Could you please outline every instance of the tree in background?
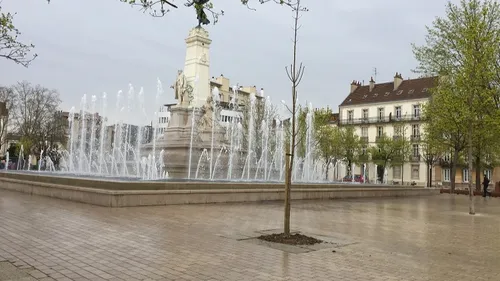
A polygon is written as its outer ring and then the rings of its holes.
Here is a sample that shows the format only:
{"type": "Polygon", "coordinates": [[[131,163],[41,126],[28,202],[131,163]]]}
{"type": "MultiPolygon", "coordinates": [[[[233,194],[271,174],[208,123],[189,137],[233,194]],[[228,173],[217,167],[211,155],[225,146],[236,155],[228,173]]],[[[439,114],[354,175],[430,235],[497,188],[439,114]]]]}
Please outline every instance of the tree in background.
{"type": "Polygon", "coordinates": [[[328,180],[329,169],[331,165],[337,162],[341,155],[341,141],[339,128],[330,124],[331,117],[333,113],[330,108],[322,108],[314,111],[314,143],[316,150],[315,154],[317,159],[321,160],[324,172],[325,180],[328,180]]]}
{"type": "Polygon", "coordinates": [[[46,141],[61,142],[66,134],[62,134],[64,129],[60,126],[65,121],[59,121],[57,112],[60,104],[59,94],[54,90],[50,90],[40,85],[33,85],[28,82],[24,81],[13,86],[12,89],[17,98],[17,104],[13,109],[14,113],[13,126],[16,133],[22,136],[21,142],[24,144],[25,151],[29,153],[35,153],[40,152],[46,141]]]}
{"type": "MultiPolygon", "coordinates": [[[[401,149],[399,141],[389,137],[385,134],[377,138],[375,145],[369,148],[369,152],[371,156],[372,162],[378,166],[384,171],[389,168],[394,164],[399,165],[398,158],[400,154],[401,149]]],[[[385,176],[382,172],[381,181],[384,181],[385,176]]],[[[379,173],[376,171],[378,177],[379,173]]]]}
{"type": "MultiPolygon", "coordinates": [[[[499,114],[498,63],[500,48],[500,6],[498,2],[493,0],[482,1],[478,0],[461,0],[459,6],[449,2],[447,6],[445,18],[438,18],[433,22],[433,26],[427,28],[426,45],[418,47],[414,46],[414,52],[419,64],[417,70],[422,73],[445,76],[444,83],[439,82],[438,90],[454,98],[445,99],[453,110],[445,112],[450,115],[454,115],[453,111],[458,110],[462,115],[465,126],[464,134],[468,157],[468,173],[472,175],[473,165],[473,155],[475,138],[481,137],[487,133],[480,128],[479,123],[485,124],[487,129],[496,131],[500,130],[499,114]]],[[[470,200],[469,213],[475,214],[473,198],[473,183],[469,179],[469,196],[470,200]]],[[[493,146],[498,145],[498,141],[487,144],[493,146]]]]}
{"type": "Polygon", "coordinates": [[[428,128],[424,130],[425,133],[421,137],[420,145],[421,153],[422,158],[426,164],[427,172],[427,187],[432,187],[432,180],[433,176],[432,174],[432,170],[437,163],[443,158],[445,151],[446,153],[445,145],[437,139],[432,137],[429,137],[428,132],[428,128]]]}
{"type": "Polygon", "coordinates": [[[362,149],[366,146],[356,132],[354,126],[344,126],[339,129],[339,156],[342,161],[347,165],[348,169],[348,175],[355,176],[353,175],[352,166],[354,164],[360,164],[360,156],[364,154],[362,149]]]}
{"type": "Polygon", "coordinates": [[[410,135],[408,132],[408,127],[406,123],[401,123],[394,126],[393,146],[398,148],[397,154],[393,156],[392,161],[392,166],[399,165],[401,166],[401,183],[404,184],[404,164],[409,162],[415,155],[412,154],[413,150],[412,145],[412,138],[415,138],[414,141],[418,141],[417,136],[410,135]]]}
{"type": "Polygon", "coordinates": [[[8,132],[8,128],[11,127],[12,119],[14,113],[13,109],[15,108],[17,101],[17,97],[13,92],[12,88],[8,87],[0,87],[0,103],[5,103],[5,108],[0,109],[0,111],[5,111],[0,113],[1,122],[0,127],[0,150],[7,140],[6,137],[8,132]]]}
{"type": "Polygon", "coordinates": [[[26,67],[36,58],[36,54],[30,54],[35,45],[31,44],[25,44],[18,40],[18,37],[21,33],[15,26],[13,22],[14,18],[14,14],[8,12],[4,13],[2,10],[2,1],[0,0],[0,57],[10,60],[25,67],[26,67]]]}

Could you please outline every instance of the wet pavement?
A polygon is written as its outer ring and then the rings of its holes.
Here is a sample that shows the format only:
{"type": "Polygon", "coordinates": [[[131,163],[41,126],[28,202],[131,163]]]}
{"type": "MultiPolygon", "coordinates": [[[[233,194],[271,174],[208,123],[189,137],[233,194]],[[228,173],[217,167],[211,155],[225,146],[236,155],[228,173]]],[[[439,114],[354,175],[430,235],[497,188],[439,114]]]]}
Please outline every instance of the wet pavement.
{"type": "Polygon", "coordinates": [[[256,232],[282,228],[283,207],[281,203],[194,205],[128,208],[112,209],[0,190],[0,280],[263,280],[475,280],[500,280],[500,199],[476,198],[477,216],[468,215],[468,197],[459,195],[440,195],[435,197],[324,201],[294,201],[292,207],[292,229],[306,234],[327,236],[338,242],[335,246],[319,248],[314,251],[294,253],[249,242],[239,238],[260,235],[256,232]],[[23,272],[5,274],[3,267],[12,271],[13,265],[23,272]]]}

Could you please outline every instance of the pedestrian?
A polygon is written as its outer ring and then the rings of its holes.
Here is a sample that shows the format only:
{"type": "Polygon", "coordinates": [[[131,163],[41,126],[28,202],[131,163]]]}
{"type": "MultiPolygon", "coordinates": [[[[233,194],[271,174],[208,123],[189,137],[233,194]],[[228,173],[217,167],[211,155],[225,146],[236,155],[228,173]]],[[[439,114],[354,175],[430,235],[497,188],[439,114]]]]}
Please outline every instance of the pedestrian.
{"type": "Polygon", "coordinates": [[[492,196],[491,195],[490,193],[489,195],[488,188],[490,181],[487,176],[488,175],[484,175],[483,184],[482,182],[483,186],[483,197],[485,197],[488,195],[492,196]]]}

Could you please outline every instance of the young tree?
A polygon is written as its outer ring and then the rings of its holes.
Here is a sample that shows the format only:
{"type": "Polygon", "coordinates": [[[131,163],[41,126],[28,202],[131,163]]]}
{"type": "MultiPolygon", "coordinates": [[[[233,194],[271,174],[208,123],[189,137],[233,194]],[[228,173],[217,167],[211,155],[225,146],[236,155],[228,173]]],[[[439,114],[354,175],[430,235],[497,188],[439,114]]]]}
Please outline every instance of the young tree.
{"type": "MultiPolygon", "coordinates": [[[[418,70],[425,73],[436,74],[446,74],[447,78],[452,83],[445,83],[449,90],[453,90],[455,95],[459,95],[462,102],[452,101],[464,115],[464,120],[466,125],[465,136],[468,154],[468,169],[470,175],[473,169],[473,143],[475,135],[480,135],[485,133],[477,130],[478,122],[487,122],[489,130],[498,128],[497,116],[498,108],[498,90],[494,85],[498,71],[497,66],[498,54],[500,50],[500,7],[498,2],[493,0],[482,1],[478,0],[461,0],[459,5],[448,3],[446,11],[446,18],[438,18],[434,21],[433,26],[429,28],[425,46],[415,47],[414,51],[419,64],[418,70]],[[482,119],[478,115],[488,112],[487,117],[482,119]]],[[[475,214],[473,199],[473,183],[469,180],[469,196],[470,200],[469,213],[475,214]]]]}
{"type": "MultiPolygon", "coordinates": [[[[369,152],[371,156],[372,162],[378,166],[380,166],[384,170],[392,166],[392,161],[397,158],[400,151],[400,147],[398,142],[384,134],[376,140],[376,145],[369,148],[369,152]]],[[[384,179],[385,175],[382,176],[382,182],[384,179]]]]}
{"type": "MultiPolygon", "coordinates": [[[[442,142],[437,140],[436,138],[429,137],[428,133],[424,133],[421,138],[420,146],[421,150],[421,155],[423,159],[426,164],[427,172],[427,187],[432,187],[432,170],[439,161],[443,156],[445,152],[445,148],[442,142]]],[[[427,132],[427,130],[424,131],[427,132]]]]}
{"type": "Polygon", "coordinates": [[[408,132],[408,126],[404,123],[394,125],[394,130],[395,130],[393,138],[394,146],[398,148],[397,154],[393,157],[392,161],[392,165],[401,165],[401,183],[404,184],[404,164],[410,161],[412,156],[412,145],[411,138],[417,136],[411,136],[408,132]]]}
{"type": "Polygon", "coordinates": [[[356,132],[354,126],[345,126],[340,129],[339,134],[339,143],[340,141],[339,148],[340,156],[343,162],[347,165],[348,169],[349,175],[353,176],[352,165],[355,164],[359,164],[359,157],[362,153],[362,148],[365,146],[356,132]]]}
{"type": "Polygon", "coordinates": [[[0,57],[10,60],[25,67],[26,67],[36,58],[37,54],[29,55],[34,47],[34,44],[25,44],[18,40],[18,37],[21,33],[15,26],[13,22],[14,14],[2,12],[2,1],[0,0],[0,57]]]}
{"type": "Polygon", "coordinates": [[[323,164],[325,180],[327,180],[330,166],[338,160],[341,154],[341,135],[338,127],[331,126],[330,120],[333,113],[330,108],[314,110],[314,136],[317,158],[320,159],[323,164]]]}
{"type": "Polygon", "coordinates": [[[284,226],[284,236],[290,236],[290,197],[294,159],[294,154],[298,144],[297,141],[298,132],[297,127],[297,115],[299,108],[297,104],[297,90],[302,80],[305,68],[302,63],[298,64],[297,61],[297,53],[298,31],[300,27],[298,24],[301,13],[308,10],[302,6],[300,0],[296,0],[296,2],[287,4],[292,10],[294,14],[294,28],[293,26],[294,34],[292,42],[293,44],[293,52],[292,63],[289,68],[285,68],[289,79],[292,85],[291,90],[292,104],[291,108],[287,107],[292,116],[291,127],[291,145],[287,141],[286,150],[286,158],[285,197],[284,226]]]}

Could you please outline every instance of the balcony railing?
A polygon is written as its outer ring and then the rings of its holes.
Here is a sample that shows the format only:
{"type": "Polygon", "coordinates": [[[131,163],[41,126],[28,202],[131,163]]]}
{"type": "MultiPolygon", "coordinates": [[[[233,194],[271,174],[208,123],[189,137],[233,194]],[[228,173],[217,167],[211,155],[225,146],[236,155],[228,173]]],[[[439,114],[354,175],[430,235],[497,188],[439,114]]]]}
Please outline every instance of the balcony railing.
{"type": "Polygon", "coordinates": [[[396,141],[401,139],[402,137],[399,135],[395,135],[394,137],[393,135],[393,140],[396,141]]]}
{"type": "Polygon", "coordinates": [[[420,157],[421,159],[420,155],[413,155],[410,157],[410,161],[413,162],[420,162],[420,157]]]}
{"type": "Polygon", "coordinates": [[[368,136],[364,136],[360,137],[360,140],[365,143],[368,143],[369,141],[369,140],[368,136]]]}
{"type": "Polygon", "coordinates": [[[408,115],[410,116],[403,116],[399,117],[393,116],[381,116],[366,118],[354,118],[340,119],[339,121],[339,125],[352,125],[373,124],[382,123],[403,122],[407,122],[423,120],[424,119],[420,116],[408,115]]]}
{"type": "Polygon", "coordinates": [[[420,135],[411,135],[411,141],[420,141],[420,135]]]}

